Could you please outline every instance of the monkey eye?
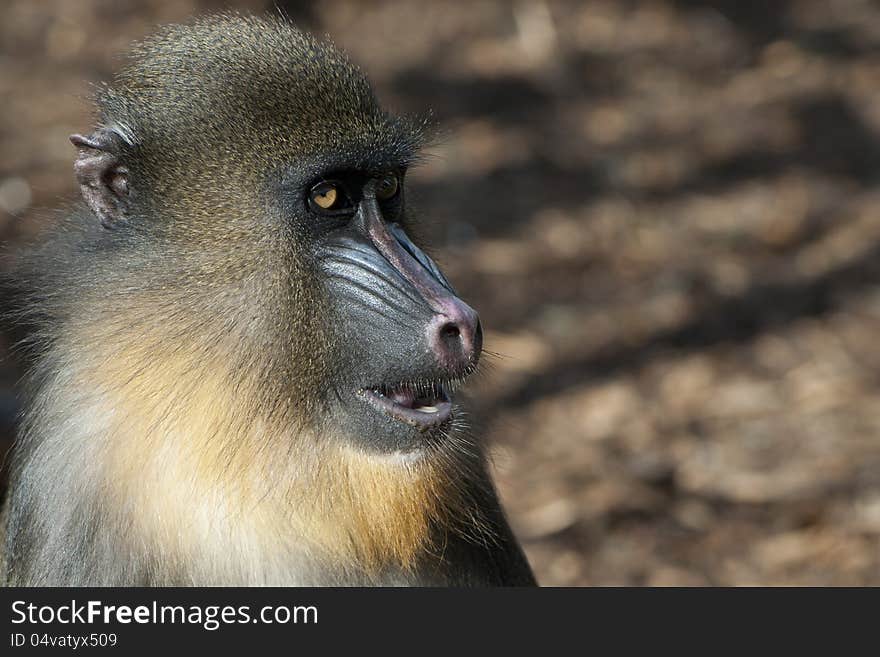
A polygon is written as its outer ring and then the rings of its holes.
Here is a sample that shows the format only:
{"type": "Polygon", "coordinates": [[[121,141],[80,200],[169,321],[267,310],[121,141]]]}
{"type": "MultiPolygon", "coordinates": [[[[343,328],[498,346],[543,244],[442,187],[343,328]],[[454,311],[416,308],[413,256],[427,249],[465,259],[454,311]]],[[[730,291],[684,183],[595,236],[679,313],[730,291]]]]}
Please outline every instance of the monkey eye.
{"type": "Polygon", "coordinates": [[[332,211],[345,208],[349,204],[346,196],[344,192],[338,184],[330,181],[324,181],[315,185],[309,192],[309,203],[313,210],[320,212],[332,211]]]}
{"type": "Polygon", "coordinates": [[[393,173],[387,173],[382,176],[377,183],[375,191],[376,197],[380,200],[388,200],[394,197],[399,192],[399,183],[398,176],[393,173]]]}

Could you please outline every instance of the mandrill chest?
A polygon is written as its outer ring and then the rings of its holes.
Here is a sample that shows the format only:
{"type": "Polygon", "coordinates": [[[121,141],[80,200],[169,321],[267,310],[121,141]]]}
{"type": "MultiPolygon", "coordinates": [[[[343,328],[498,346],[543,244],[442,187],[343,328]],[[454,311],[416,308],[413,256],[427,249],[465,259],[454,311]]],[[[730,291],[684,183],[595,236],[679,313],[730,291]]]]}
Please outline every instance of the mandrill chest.
{"type": "MultiPolygon", "coordinates": [[[[403,585],[421,582],[417,573],[434,550],[435,538],[463,502],[448,494],[448,475],[441,463],[402,461],[371,455],[331,437],[307,432],[274,432],[266,423],[252,422],[237,426],[232,417],[206,422],[206,412],[190,406],[177,423],[168,412],[146,424],[121,412],[129,404],[118,402],[101,438],[107,442],[94,481],[102,483],[90,494],[103,498],[92,506],[102,509],[101,533],[116,542],[115,552],[132,555],[132,563],[141,563],[149,581],[155,584],[319,586],[326,585],[403,585]],[[132,433],[139,426],[152,428],[151,434],[132,433]],[[204,430],[211,427],[225,426],[225,432],[204,430]]],[[[204,397],[217,399],[217,391],[204,397]]],[[[215,409],[235,407],[214,404],[215,409]]]]}

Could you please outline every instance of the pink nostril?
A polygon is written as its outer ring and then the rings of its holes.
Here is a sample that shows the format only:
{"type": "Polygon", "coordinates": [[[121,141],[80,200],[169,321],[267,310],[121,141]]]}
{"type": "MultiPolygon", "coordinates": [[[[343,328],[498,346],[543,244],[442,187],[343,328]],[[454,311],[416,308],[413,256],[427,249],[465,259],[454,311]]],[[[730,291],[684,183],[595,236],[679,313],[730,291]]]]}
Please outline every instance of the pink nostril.
{"type": "Polygon", "coordinates": [[[452,373],[459,373],[475,363],[479,357],[482,343],[482,333],[478,317],[475,311],[459,299],[453,297],[445,300],[442,312],[435,315],[428,328],[429,344],[435,356],[441,365],[452,373]]]}
{"type": "Polygon", "coordinates": [[[457,325],[451,323],[447,323],[442,327],[440,332],[442,337],[447,340],[457,338],[459,337],[461,333],[457,325]]]}

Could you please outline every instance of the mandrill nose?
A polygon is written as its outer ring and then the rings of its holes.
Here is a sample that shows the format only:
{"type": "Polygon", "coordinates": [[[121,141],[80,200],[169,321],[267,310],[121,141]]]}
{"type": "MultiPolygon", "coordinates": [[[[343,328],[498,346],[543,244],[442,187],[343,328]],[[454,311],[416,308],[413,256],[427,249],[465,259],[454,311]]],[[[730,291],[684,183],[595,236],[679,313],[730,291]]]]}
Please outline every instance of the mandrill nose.
{"type": "Polygon", "coordinates": [[[436,313],[428,326],[428,342],[435,357],[441,366],[454,376],[462,374],[470,367],[475,366],[480,356],[482,345],[482,331],[478,315],[471,307],[456,297],[451,296],[443,298],[439,308],[435,307],[436,313]]]}

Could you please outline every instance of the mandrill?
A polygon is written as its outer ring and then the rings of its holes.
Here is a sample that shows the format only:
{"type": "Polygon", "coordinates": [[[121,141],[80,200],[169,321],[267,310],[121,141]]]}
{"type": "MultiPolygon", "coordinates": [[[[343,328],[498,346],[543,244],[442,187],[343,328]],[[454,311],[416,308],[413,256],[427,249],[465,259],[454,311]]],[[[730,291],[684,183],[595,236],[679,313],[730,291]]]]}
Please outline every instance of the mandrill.
{"type": "Polygon", "coordinates": [[[18,320],[29,328],[27,401],[13,458],[5,519],[4,579],[10,585],[427,585],[482,586],[535,584],[531,570],[500,508],[481,442],[464,430],[452,392],[477,366],[483,339],[478,315],[458,295],[430,257],[416,244],[404,181],[424,139],[424,125],[391,115],[380,107],[366,78],[339,52],[279,19],[221,16],[166,28],[135,48],[130,64],[108,85],[98,87],[96,130],[70,138],[78,150],[75,171],[84,201],[21,258],[15,272],[18,320]]]}

